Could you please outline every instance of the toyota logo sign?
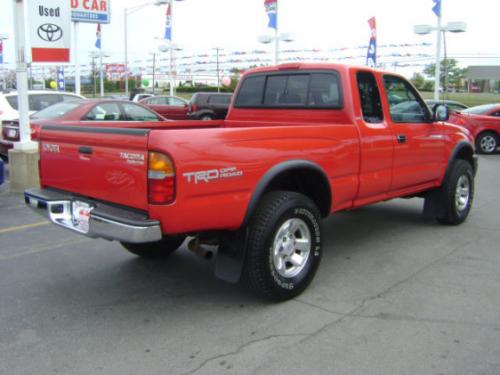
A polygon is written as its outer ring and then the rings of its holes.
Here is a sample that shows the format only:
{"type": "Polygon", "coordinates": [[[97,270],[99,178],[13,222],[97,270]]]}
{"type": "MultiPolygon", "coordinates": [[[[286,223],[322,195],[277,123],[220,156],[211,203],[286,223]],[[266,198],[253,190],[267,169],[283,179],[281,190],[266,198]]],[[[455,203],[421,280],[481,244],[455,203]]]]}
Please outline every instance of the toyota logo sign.
{"type": "Polygon", "coordinates": [[[53,42],[57,41],[61,39],[63,35],[63,31],[62,30],[59,26],[54,24],[47,23],[39,26],[37,32],[38,36],[43,40],[49,42],[53,42]]]}

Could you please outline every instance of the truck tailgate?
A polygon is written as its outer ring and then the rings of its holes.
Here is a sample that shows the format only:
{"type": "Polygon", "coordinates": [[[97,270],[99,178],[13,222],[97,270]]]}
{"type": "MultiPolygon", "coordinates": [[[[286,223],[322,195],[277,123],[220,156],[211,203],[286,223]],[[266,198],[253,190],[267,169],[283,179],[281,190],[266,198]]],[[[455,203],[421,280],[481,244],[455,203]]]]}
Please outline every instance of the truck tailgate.
{"type": "Polygon", "coordinates": [[[42,187],[52,187],[96,199],[145,210],[148,204],[147,176],[148,153],[147,149],[149,129],[135,129],[46,125],[42,128],[40,138],[40,173],[42,187]]]}

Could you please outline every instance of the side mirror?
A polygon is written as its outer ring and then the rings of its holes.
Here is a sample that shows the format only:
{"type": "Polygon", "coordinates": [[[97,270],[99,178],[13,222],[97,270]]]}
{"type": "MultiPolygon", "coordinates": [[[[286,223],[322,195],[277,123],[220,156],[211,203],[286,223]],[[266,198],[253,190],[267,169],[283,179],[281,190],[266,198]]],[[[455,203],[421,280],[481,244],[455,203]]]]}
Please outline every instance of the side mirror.
{"type": "Polygon", "coordinates": [[[442,122],[443,121],[447,121],[449,118],[449,110],[447,106],[443,104],[436,104],[433,109],[433,113],[434,121],[438,121],[442,122]]]}

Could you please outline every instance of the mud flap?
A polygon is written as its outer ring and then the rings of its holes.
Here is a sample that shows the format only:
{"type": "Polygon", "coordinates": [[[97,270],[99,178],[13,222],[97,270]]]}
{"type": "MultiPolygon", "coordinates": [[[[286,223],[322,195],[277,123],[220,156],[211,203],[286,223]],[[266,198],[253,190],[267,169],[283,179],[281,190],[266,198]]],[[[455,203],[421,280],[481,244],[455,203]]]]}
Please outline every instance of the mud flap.
{"type": "Polygon", "coordinates": [[[442,197],[442,188],[437,188],[431,190],[426,193],[424,203],[423,216],[429,219],[440,218],[444,218],[446,215],[446,208],[444,205],[442,197]]]}
{"type": "Polygon", "coordinates": [[[215,276],[218,278],[230,283],[235,283],[239,282],[243,268],[246,253],[248,233],[248,229],[245,228],[235,232],[227,232],[222,235],[215,263],[215,276]]]}

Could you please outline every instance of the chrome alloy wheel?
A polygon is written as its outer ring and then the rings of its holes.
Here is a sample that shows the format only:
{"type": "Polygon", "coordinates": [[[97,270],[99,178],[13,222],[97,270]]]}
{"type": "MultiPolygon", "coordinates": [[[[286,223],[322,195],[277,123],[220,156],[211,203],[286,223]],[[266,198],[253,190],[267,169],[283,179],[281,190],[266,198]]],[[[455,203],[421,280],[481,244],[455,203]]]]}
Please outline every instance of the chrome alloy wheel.
{"type": "Polygon", "coordinates": [[[457,182],[455,193],[455,206],[458,212],[463,211],[468,206],[470,198],[470,193],[471,191],[469,178],[465,175],[461,175],[457,182]]]}
{"type": "Polygon", "coordinates": [[[283,223],[276,233],[273,243],[273,255],[272,253],[273,264],[278,274],[286,278],[291,278],[299,274],[305,266],[311,252],[311,234],[308,226],[303,220],[296,218],[292,218],[283,223]]]}
{"type": "Polygon", "coordinates": [[[483,152],[487,153],[491,153],[495,151],[497,146],[497,142],[494,136],[490,135],[486,135],[480,139],[480,147],[483,152]]]}

